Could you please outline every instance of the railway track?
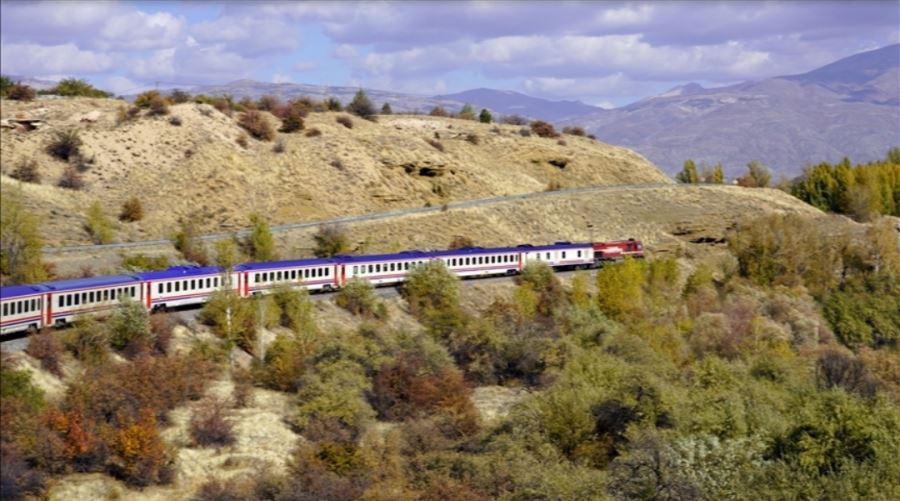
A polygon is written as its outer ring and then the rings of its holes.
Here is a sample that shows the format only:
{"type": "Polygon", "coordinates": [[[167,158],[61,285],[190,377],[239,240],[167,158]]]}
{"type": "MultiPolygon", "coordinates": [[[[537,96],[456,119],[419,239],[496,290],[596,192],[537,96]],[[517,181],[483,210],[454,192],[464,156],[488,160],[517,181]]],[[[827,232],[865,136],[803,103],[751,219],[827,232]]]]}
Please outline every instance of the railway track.
{"type": "MultiPolygon", "coordinates": [[[[277,233],[326,225],[380,220],[416,214],[434,213],[452,209],[462,209],[513,201],[557,197],[581,193],[597,193],[630,190],[655,189],[666,187],[676,187],[680,185],[670,183],[646,183],[640,184],[614,185],[574,188],[545,192],[536,192],[459,201],[446,204],[446,209],[442,206],[409,208],[320,220],[271,226],[271,232],[277,233]]],[[[90,245],[80,245],[49,247],[43,249],[44,254],[55,254],[73,252],[92,252],[108,250],[163,246],[173,245],[169,239],[90,245]]],[[[250,228],[234,232],[224,232],[204,235],[197,238],[204,241],[214,241],[229,237],[234,234],[241,236],[249,236],[250,228]]]]}

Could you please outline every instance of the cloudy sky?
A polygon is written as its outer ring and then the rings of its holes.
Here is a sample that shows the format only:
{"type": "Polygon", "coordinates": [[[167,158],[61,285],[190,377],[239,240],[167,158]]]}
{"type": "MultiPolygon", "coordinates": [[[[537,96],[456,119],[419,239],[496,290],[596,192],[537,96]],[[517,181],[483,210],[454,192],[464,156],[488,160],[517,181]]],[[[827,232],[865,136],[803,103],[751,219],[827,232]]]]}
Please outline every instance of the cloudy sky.
{"type": "Polygon", "coordinates": [[[431,95],[484,87],[513,90],[551,99],[573,99],[604,106],[621,105],[693,81],[709,86],[807,71],[845,56],[900,41],[900,3],[893,1],[846,2],[812,0],[788,2],[543,2],[539,1],[409,2],[179,2],[1,1],[0,70],[5,74],[55,79],[65,76],[79,76],[116,93],[132,93],[157,85],[166,87],[229,82],[243,77],[264,81],[358,86],[431,95]]]}

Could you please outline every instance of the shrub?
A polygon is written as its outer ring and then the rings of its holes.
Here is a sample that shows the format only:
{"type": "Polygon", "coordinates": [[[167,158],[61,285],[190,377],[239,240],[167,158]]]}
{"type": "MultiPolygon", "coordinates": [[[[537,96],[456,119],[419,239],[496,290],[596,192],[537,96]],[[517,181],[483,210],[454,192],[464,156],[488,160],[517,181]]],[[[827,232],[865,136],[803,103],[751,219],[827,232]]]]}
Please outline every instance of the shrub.
{"type": "Polygon", "coordinates": [[[440,106],[436,106],[430,110],[429,114],[430,116],[443,117],[449,117],[449,113],[442,107],[440,106]]]}
{"type": "Polygon", "coordinates": [[[43,241],[40,227],[41,219],[26,208],[21,191],[17,189],[6,191],[0,198],[0,273],[19,283],[37,283],[47,279],[47,269],[42,260],[42,253],[43,241]]]}
{"type": "Polygon", "coordinates": [[[17,445],[3,441],[0,445],[0,490],[4,499],[15,500],[29,499],[28,494],[38,498],[40,493],[44,486],[45,480],[43,473],[31,466],[17,445]]]}
{"type": "Polygon", "coordinates": [[[426,139],[426,142],[430,145],[436,149],[441,152],[445,151],[443,144],[439,141],[432,139],[426,139]]]}
{"type": "Polygon", "coordinates": [[[206,249],[203,243],[198,237],[196,226],[192,219],[187,219],[180,222],[180,228],[172,238],[174,247],[188,260],[204,266],[209,263],[209,257],[206,249]]]}
{"type": "Polygon", "coordinates": [[[374,293],[374,286],[368,281],[354,276],[339,292],[335,298],[335,304],[340,307],[345,309],[355,315],[360,315],[369,317],[375,316],[376,310],[377,299],[374,293]]]}
{"type": "Polygon", "coordinates": [[[874,398],[878,388],[878,382],[862,361],[851,356],[834,349],[827,349],[820,354],[817,360],[816,374],[819,385],[824,388],[842,387],[846,390],[867,398],[874,398]]]}
{"type": "Polygon", "coordinates": [[[39,360],[43,369],[59,377],[62,377],[62,372],[61,359],[65,348],[56,333],[46,329],[29,337],[26,353],[39,360]]]}
{"type": "Polygon", "coordinates": [[[88,364],[95,365],[104,361],[108,353],[108,335],[105,329],[100,326],[94,318],[85,316],[75,320],[73,328],[65,333],[63,341],[66,348],[79,360],[88,364]]]}
{"type": "Polygon", "coordinates": [[[276,287],[271,297],[279,312],[279,317],[278,322],[281,326],[289,328],[298,333],[308,333],[315,332],[314,308],[309,298],[309,292],[305,289],[296,289],[285,285],[276,287]]]}
{"type": "Polygon", "coordinates": [[[771,174],[768,168],[756,161],[752,161],[747,165],[748,169],[746,174],[737,179],[738,185],[743,187],[760,188],[764,188],[769,187],[771,180],[771,174]]]}
{"type": "Polygon", "coordinates": [[[466,102],[457,115],[458,118],[466,120],[475,120],[475,114],[473,109],[471,105],[466,102]]]}
{"type": "Polygon", "coordinates": [[[555,129],[552,124],[539,120],[537,120],[530,123],[531,131],[540,137],[547,138],[555,138],[559,136],[559,134],[555,129]]]}
{"type": "Polygon", "coordinates": [[[191,100],[191,95],[183,90],[178,89],[174,89],[169,93],[169,98],[172,102],[176,104],[180,104],[188,102],[191,100]]]}
{"type": "Polygon", "coordinates": [[[468,133],[466,136],[466,141],[474,145],[478,145],[480,142],[479,136],[473,133],[468,133]]]}
{"type": "Polygon", "coordinates": [[[235,264],[239,263],[242,259],[239,251],[239,243],[235,237],[221,240],[215,242],[214,247],[216,256],[215,263],[227,270],[231,270],[235,264]]]}
{"type": "Polygon", "coordinates": [[[303,107],[292,102],[283,112],[281,117],[282,121],[281,132],[288,133],[299,131],[304,129],[304,118],[307,114],[307,110],[303,107]]]}
{"type": "Polygon", "coordinates": [[[473,240],[470,237],[461,235],[455,235],[451,241],[448,247],[450,249],[459,249],[469,247],[473,247],[475,244],[473,240]]]}
{"type": "Polygon", "coordinates": [[[316,246],[313,251],[317,257],[328,257],[343,254],[349,251],[349,238],[344,228],[339,225],[320,225],[314,237],[313,236],[316,246]]]}
{"type": "Polygon", "coordinates": [[[311,128],[306,131],[304,135],[307,137],[314,137],[321,136],[322,132],[317,128],[311,128]]]}
{"type": "Polygon", "coordinates": [[[154,99],[162,97],[157,90],[150,90],[142,93],[137,96],[134,101],[134,105],[140,108],[151,108],[151,103],[154,99]]]}
{"type": "Polygon", "coordinates": [[[285,147],[284,142],[280,139],[278,140],[277,140],[273,147],[273,152],[276,153],[281,153],[285,152],[285,147]]]}
{"type": "Polygon", "coordinates": [[[139,107],[135,106],[128,106],[122,105],[118,107],[116,117],[116,124],[120,125],[126,122],[132,121],[138,118],[141,111],[139,107]]]}
{"type": "Polygon", "coordinates": [[[521,128],[518,132],[520,136],[525,137],[531,137],[531,132],[529,129],[525,128],[521,128]]]}
{"type": "Polygon", "coordinates": [[[482,123],[491,123],[493,119],[493,118],[489,110],[483,108],[479,114],[479,122],[482,123]]]}
{"type": "Polygon", "coordinates": [[[409,273],[407,281],[404,286],[404,293],[409,304],[411,313],[424,318],[431,314],[455,310],[458,306],[458,278],[448,271],[442,261],[432,261],[422,265],[418,266],[409,273]]]}
{"type": "Polygon", "coordinates": [[[151,412],[145,410],[137,421],[116,431],[112,439],[111,450],[115,459],[112,464],[111,473],[115,476],[132,485],[139,486],[144,486],[156,483],[167,483],[172,480],[173,474],[171,465],[172,461],[167,454],[165,443],[160,436],[156,424],[156,419],[151,412]]]}
{"type": "Polygon", "coordinates": [[[249,138],[246,133],[242,132],[241,133],[236,139],[236,143],[240,146],[245,149],[249,147],[249,143],[248,140],[249,138]]]}
{"type": "Polygon", "coordinates": [[[77,130],[71,128],[57,131],[52,137],[46,148],[47,153],[63,161],[68,161],[79,156],[82,143],[77,130]]]}
{"type": "Polygon", "coordinates": [[[69,97],[75,97],[75,96],[100,98],[111,97],[111,93],[97,89],[83,79],[69,78],[59,81],[57,85],[49,91],[52,94],[69,97]]]}
{"type": "Polygon", "coordinates": [[[339,112],[343,110],[343,106],[339,100],[333,97],[328,97],[323,103],[325,110],[332,112],[339,112]]]}
{"type": "Polygon", "coordinates": [[[141,220],[143,217],[143,208],[140,199],[136,197],[131,197],[123,203],[122,208],[118,217],[120,221],[131,222],[135,222],[141,220]]]}
{"type": "Polygon", "coordinates": [[[382,107],[380,113],[383,115],[390,115],[393,113],[391,105],[387,102],[385,102],[382,107]]]}
{"type": "Polygon", "coordinates": [[[510,115],[508,116],[504,116],[501,122],[504,124],[522,126],[528,124],[528,120],[522,116],[516,115],[510,115]]]}
{"type": "Polygon", "coordinates": [[[362,89],[359,89],[351,102],[347,106],[345,110],[355,115],[368,120],[373,120],[375,117],[375,110],[373,105],[366,94],[362,89]]]}
{"type": "Polygon", "coordinates": [[[256,110],[251,110],[243,113],[240,118],[238,123],[243,128],[253,137],[258,140],[267,141],[273,140],[275,136],[275,132],[268,120],[264,117],[262,113],[256,110]]]}
{"type": "Polygon", "coordinates": [[[344,116],[339,116],[335,119],[337,123],[338,123],[349,129],[353,129],[353,122],[350,117],[344,116]]]}
{"type": "Polygon", "coordinates": [[[182,119],[177,116],[173,116],[169,118],[169,123],[174,126],[181,126],[182,124],[182,119]]]}
{"type": "Polygon", "coordinates": [[[340,159],[335,159],[329,164],[333,167],[341,171],[345,170],[346,169],[343,163],[340,159]]]}
{"type": "Polygon", "coordinates": [[[6,97],[9,91],[16,83],[9,77],[5,75],[0,75],[0,97],[6,97]]]}
{"type": "Polygon", "coordinates": [[[152,347],[155,353],[162,355],[168,354],[174,333],[175,321],[173,317],[167,313],[157,313],[149,317],[149,324],[150,334],[153,341],[152,347]]]}
{"type": "MultiPolygon", "coordinates": [[[[255,482],[251,479],[246,479],[237,477],[233,477],[223,481],[217,478],[212,478],[201,485],[192,499],[192,501],[250,501],[261,498],[254,493],[255,482]]],[[[270,498],[266,497],[262,499],[275,499],[274,497],[270,498]]]]}
{"type": "Polygon", "coordinates": [[[281,103],[279,98],[275,96],[269,95],[264,95],[259,98],[256,104],[256,108],[262,111],[268,111],[273,113],[281,107],[281,103]]]}
{"type": "Polygon", "coordinates": [[[690,184],[698,184],[700,181],[695,162],[691,159],[689,159],[684,162],[682,171],[678,172],[676,175],[676,179],[679,183],[690,184]]]}
{"type": "Polygon", "coordinates": [[[166,256],[149,257],[141,253],[139,254],[123,257],[122,263],[122,267],[130,271],[154,271],[163,270],[169,267],[169,262],[166,256]]]}
{"type": "Polygon", "coordinates": [[[21,84],[15,84],[9,90],[7,94],[7,98],[11,100],[27,101],[31,101],[35,98],[36,94],[33,88],[27,85],[21,84]]]}
{"type": "Polygon", "coordinates": [[[584,137],[586,134],[584,129],[580,126],[567,126],[562,129],[563,134],[573,135],[575,136],[584,137]]]}
{"type": "MultiPolygon", "coordinates": [[[[161,116],[169,114],[169,108],[166,99],[159,95],[153,97],[150,101],[148,114],[151,116],[161,116]]],[[[180,119],[178,124],[180,126],[180,119]]]]}
{"type": "Polygon", "coordinates": [[[546,192],[558,191],[562,189],[562,185],[560,181],[556,180],[551,180],[547,185],[545,189],[546,192]]]}
{"type": "Polygon", "coordinates": [[[564,140],[561,139],[557,141],[557,144],[561,146],[567,146],[567,142],[564,140]]]}
{"type": "Polygon", "coordinates": [[[91,236],[95,244],[107,244],[112,241],[114,232],[112,223],[109,218],[105,213],[100,201],[95,201],[90,205],[86,214],[86,219],[85,228],[91,236]]]}
{"type": "Polygon", "coordinates": [[[257,349],[255,345],[258,314],[254,300],[243,300],[231,290],[222,290],[214,293],[201,311],[199,318],[205,323],[212,326],[215,334],[229,342],[234,344],[251,353],[257,349]]]}
{"type": "Polygon", "coordinates": [[[250,219],[252,228],[246,244],[248,254],[253,258],[259,261],[269,261],[275,259],[276,255],[274,239],[271,232],[268,221],[264,217],[259,214],[251,214],[250,219]]]}
{"type": "Polygon", "coordinates": [[[39,184],[41,179],[38,163],[35,159],[22,159],[10,175],[11,177],[20,181],[39,184]]]}
{"type": "Polygon", "coordinates": [[[237,109],[244,111],[255,110],[257,109],[256,105],[252,99],[248,96],[243,96],[237,104],[237,109]]]}
{"type": "Polygon", "coordinates": [[[194,411],[190,420],[189,431],[195,446],[205,447],[210,446],[224,446],[233,444],[235,440],[233,425],[229,420],[227,408],[221,401],[207,401],[198,406],[194,411]]]}
{"type": "Polygon", "coordinates": [[[125,297],[108,320],[109,336],[109,342],[113,348],[121,350],[128,348],[132,354],[148,350],[153,342],[153,334],[150,329],[149,316],[146,309],[139,302],[125,297]]]}
{"type": "Polygon", "coordinates": [[[255,368],[254,372],[256,380],[265,387],[278,391],[295,393],[301,385],[301,380],[308,368],[308,358],[311,354],[311,348],[308,344],[293,336],[278,335],[268,348],[261,364],[255,368]]]}

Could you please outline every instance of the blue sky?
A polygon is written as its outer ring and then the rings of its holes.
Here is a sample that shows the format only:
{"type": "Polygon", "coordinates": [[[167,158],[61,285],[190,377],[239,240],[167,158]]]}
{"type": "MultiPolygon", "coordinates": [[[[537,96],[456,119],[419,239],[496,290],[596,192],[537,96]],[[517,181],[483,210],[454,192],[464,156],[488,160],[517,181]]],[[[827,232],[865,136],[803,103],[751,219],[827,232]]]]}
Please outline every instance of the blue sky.
{"type": "Polygon", "coordinates": [[[604,106],[619,106],[691,81],[712,86],[807,71],[849,55],[900,41],[900,3],[893,1],[846,2],[809,0],[790,2],[545,2],[538,1],[412,2],[112,2],[68,1],[46,2],[0,1],[0,72],[49,79],[75,75],[118,93],[132,93],[159,84],[165,87],[227,82],[245,77],[263,81],[358,86],[431,95],[482,87],[512,90],[550,99],[573,99],[604,106]]]}

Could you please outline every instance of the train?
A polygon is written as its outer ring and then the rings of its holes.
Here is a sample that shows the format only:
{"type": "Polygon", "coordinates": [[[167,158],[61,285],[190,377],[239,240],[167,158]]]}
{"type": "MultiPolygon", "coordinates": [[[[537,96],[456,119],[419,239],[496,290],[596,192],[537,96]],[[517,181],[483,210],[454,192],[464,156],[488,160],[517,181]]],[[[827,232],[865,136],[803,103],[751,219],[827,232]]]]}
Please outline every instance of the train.
{"type": "Polygon", "coordinates": [[[544,245],[523,244],[511,247],[469,247],[445,250],[410,250],[392,254],[354,255],[237,264],[229,271],[217,266],[178,265],[164,270],[64,280],[0,287],[0,336],[50,327],[63,327],[82,315],[100,315],[109,313],[126,297],[139,302],[150,312],[177,307],[204,304],[217,291],[230,289],[243,298],[267,293],[278,287],[304,288],[311,292],[327,292],[340,289],[353,279],[366,280],[375,286],[394,285],[404,282],[413,268],[438,259],[457,277],[466,278],[518,274],[529,262],[540,261],[557,270],[594,268],[629,257],[644,258],[644,249],[640,241],[631,238],[626,240],[582,243],[560,242],[544,245]]]}

